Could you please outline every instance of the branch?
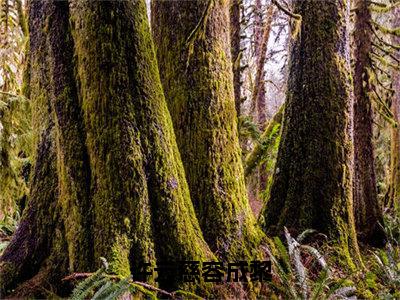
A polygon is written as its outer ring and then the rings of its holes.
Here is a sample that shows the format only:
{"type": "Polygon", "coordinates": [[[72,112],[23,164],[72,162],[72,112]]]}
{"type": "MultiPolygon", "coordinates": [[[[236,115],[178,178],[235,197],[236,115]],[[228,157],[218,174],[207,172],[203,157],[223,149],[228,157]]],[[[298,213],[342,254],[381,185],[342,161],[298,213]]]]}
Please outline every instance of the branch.
{"type": "Polygon", "coordinates": [[[385,27],[378,23],[372,20],[373,25],[383,33],[386,34],[391,34],[396,36],[400,36],[400,27],[396,28],[389,28],[385,27]]]}
{"type": "Polygon", "coordinates": [[[283,12],[287,15],[299,21],[303,20],[302,19],[301,15],[297,14],[294,13],[290,11],[284,7],[276,0],[271,0],[272,3],[277,6],[277,8],[283,12]]]}
{"type": "Polygon", "coordinates": [[[400,60],[396,57],[393,54],[393,53],[389,51],[377,44],[373,43],[371,44],[378,49],[383,52],[399,64],[400,64],[400,60]]]}

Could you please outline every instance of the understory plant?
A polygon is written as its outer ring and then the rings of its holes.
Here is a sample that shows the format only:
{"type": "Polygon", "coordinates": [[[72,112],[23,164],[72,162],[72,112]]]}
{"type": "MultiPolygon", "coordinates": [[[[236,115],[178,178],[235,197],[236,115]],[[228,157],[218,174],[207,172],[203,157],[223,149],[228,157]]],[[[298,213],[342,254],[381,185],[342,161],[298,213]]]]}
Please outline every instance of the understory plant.
{"type": "MultiPolygon", "coordinates": [[[[173,292],[169,292],[143,282],[133,281],[132,276],[126,277],[122,277],[114,275],[108,273],[108,263],[105,258],[101,258],[103,266],[93,274],[91,274],[75,287],[70,298],[72,300],[83,300],[87,299],[98,300],[131,299],[183,299],[202,299],[202,298],[192,293],[180,290],[173,292]]],[[[78,274],[73,274],[64,279],[73,279],[82,275],[88,275],[88,274],[78,274]]]]}
{"type": "Polygon", "coordinates": [[[398,214],[392,214],[388,213],[384,215],[385,217],[385,224],[384,229],[386,233],[387,241],[385,248],[374,251],[372,251],[372,255],[376,262],[374,271],[383,284],[385,288],[380,294],[380,298],[387,299],[400,299],[400,247],[399,243],[400,233],[400,218],[398,214]]]}
{"type": "Polygon", "coordinates": [[[285,231],[286,247],[279,237],[274,238],[270,249],[265,249],[270,257],[273,268],[273,277],[270,285],[272,290],[277,294],[282,296],[286,299],[353,299],[356,289],[354,286],[344,286],[345,279],[338,280],[332,277],[332,273],[323,255],[313,246],[302,244],[306,237],[315,232],[312,230],[307,230],[300,234],[297,238],[293,238],[285,227],[285,231]]]}

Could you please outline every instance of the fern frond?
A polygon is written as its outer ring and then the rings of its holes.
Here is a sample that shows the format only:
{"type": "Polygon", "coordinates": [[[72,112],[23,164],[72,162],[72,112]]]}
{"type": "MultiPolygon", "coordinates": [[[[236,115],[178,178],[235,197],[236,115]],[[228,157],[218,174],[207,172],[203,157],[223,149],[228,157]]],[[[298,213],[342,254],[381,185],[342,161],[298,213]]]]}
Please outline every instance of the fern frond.
{"type": "Polygon", "coordinates": [[[294,264],[294,265],[296,272],[296,276],[298,279],[298,283],[301,288],[303,299],[307,299],[307,290],[308,292],[307,283],[308,278],[307,274],[307,270],[303,264],[301,260],[300,249],[299,251],[300,245],[294,238],[292,238],[289,232],[286,227],[284,227],[285,235],[287,242],[289,251],[289,255],[291,260],[294,264]]]}
{"type": "Polygon", "coordinates": [[[325,287],[327,282],[329,278],[329,274],[328,269],[325,269],[320,272],[320,273],[313,289],[311,293],[311,297],[309,297],[313,300],[317,300],[320,299],[325,287]]]}
{"type": "Polygon", "coordinates": [[[337,289],[335,293],[328,299],[342,299],[346,298],[350,296],[353,296],[356,291],[356,288],[354,287],[342,287],[338,289],[337,289]]]}
{"type": "Polygon", "coordinates": [[[96,287],[97,288],[105,283],[104,272],[104,268],[100,268],[100,269],[87,278],[77,285],[77,286],[74,290],[71,296],[71,300],[83,300],[87,298],[93,291],[96,287]]]}
{"type": "Polygon", "coordinates": [[[296,240],[300,243],[302,243],[305,239],[306,238],[310,235],[317,232],[315,231],[317,230],[311,229],[307,229],[297,236],[296,240]]]}
{"type": "Polygon", "coordinates": [[[98,300],[103,299],[112,300],[117,299],[121,296],[127,292],[129,292],[129,282],[130,278],[126,278],[116,283],[109,281],[111,284],[108,289],[103,290],[101,294],[96,295],[97,293],[93,296],[92,300],[98,300]]]}
{"type": "Polygon", "coordinates": [[[301,248],[304,249],[313,256],[323,269],[327,271],[329,276],[329,272],[330,272],[327,264],[322,254],[320,254],[318,250],[308,245],[301,245],[301,248]]]}

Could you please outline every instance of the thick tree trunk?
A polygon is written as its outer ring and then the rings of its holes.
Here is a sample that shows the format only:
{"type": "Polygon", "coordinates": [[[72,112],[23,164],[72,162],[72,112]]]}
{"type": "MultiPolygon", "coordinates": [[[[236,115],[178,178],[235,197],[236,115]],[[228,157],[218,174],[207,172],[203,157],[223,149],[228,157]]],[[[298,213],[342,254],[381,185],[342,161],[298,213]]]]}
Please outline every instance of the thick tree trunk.
{"type": "Polygon", "coordinates": [[[372,104],[369,95],[371,91],[370,82],[367,69],[371,67],[371,62],[369,57],[372,46],[371,15],[368,2],[363,0],[356,0],[355,5],[356,10],[355,17],[355,27],[354,34],[355,48],[354,57],[355,61],[354,80],[354,170],[353,193],[355,224],[359,239],[376,246],[384,244],[384,233],[382,227],[383,221],[382,208],[378,201],[375,171],[373,142],[373,117],[372,104]]]}
{"type": "MultiPolygon", "coordinates": [[[[30,85],[38,147],[29,203],[17,232],[0,260],[0,291],[2,296],[20,283],[28,280],[25,286],[45,287],[49,284],[60,290],[60,278],[71,272],[94,271],[99,265],[99,257],[106,257],[113,273],[127,276],[141,262],[192,260],[202,260],[213,257],[203,239],[191,201],[170,118],[161,87],[144,1],[31,1],[29,11],[31,76],[30,85]]],[[[29,290],[19,289],[18,295],[36,293],[29,290]]],[[[168,288],[175,287],[168,282],[168,288]]]]}
{"type": "Polygon", "coordinates": [[[280,234],[285,226],[290,230],[299,231],[312,228],[328,235],[338,242],[344,258],[351,264],[352,249],[358,260],[359,256],[353,216],[352,191],[352,148],[351,144],[352,132],[351,116],[352,104],[352,93],[349,77],[350,61],[348,31],[349,1],[339,0],[313,0],[303,1],[299,0],[294,2],[294,11],[302,16],[302,20],[300,36],[294,41],[290,59],[288,89],[282,135],[270,198],[263,213],[263,221],[266,231],[271,234],[280,234]]]}
{"type": "Polygon", "coordinates": [[[153,15],[152,22],[161,77],[174,126],[192,197],[204,236],[211,248],[223,258],[246,257],[249,253],[259,236],[247,199],[239,147],[233,89],[230,49],[229,14],[229,1],[218,0],[214,1],[201,0],[197,1],[154,1],[152,8],[153,15]]]}
{"type": "Polygon", "coordinates": [[[51,282],[60,278],[57,272],[53,272],[51,265],[57,265],[59,273],[65,273],[67,269],[66,258],[66,244],[60,236],[64,234],[63,224],[57,221],[60,217],[61,209],[57,201],[58,193],[58,182],[55,137],[55,127],[51,115],[50,92],[50,70],[48,57],[49,53],[45,31],[45,18],[39,17],[46,14],[46,9],[36,0],[30,4],[30,12],[29,27],[37,29],[30,32],[30,49],[29,54],[30,70],[29,83],[25,83],[29,88],[32,106],[34,139],[37,149],[34,154],[34,163],[30,189],[30,198],[17,230],[8,246],[5,250],[0,260],[0,298],[4,297],[10,288],[15,288],[19,283],[27,281],[13,293],[18,296],[25,293],[30,294],[30,289],[43,283],[38,273],[49,275],[47,279],[51,282]],[[55,254],[53,248],[59,249],[55,254]]]}
{"type": "Polygon", "coordinates": [[[231,0],[230,13],[231,50],[232,64],[233,76],[234,92],[235,104],[237,116],[240,116],[241,108],[241,42],[240,32],[241,24],[241,18],[240,9],[242,0],[231,0]]]}
{"type": "MultiPolygon", "coordinates": [[[[391,172],[390,187],[389,200],[388,207],[400,210],[400,125],[395,128],[391,128],[391,172]]],[[[395,93],[392,99],[392,111],[395,118],[398,124],[400,124],[400,70],[393,70],[392,76],[393,88],[395,93]]],[[[392,28],[400,28],[400,7],[397,6],[393,11],[392,21],[392,28]]],[[[400,37],[392,35],[392,41],[391,41],[393,45],[400,45],[400,37]]],[[[395,55],[400,60],[400,51],[396,51],[395,55]]]]}

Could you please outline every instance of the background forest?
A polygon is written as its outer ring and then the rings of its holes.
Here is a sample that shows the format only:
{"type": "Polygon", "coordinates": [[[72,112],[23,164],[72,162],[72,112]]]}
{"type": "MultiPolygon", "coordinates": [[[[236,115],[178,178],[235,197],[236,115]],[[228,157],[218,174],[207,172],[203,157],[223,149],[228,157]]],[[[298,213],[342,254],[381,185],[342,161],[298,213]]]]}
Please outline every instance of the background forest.
{"type": "Polygon", "coordinates": [[[0,298],[27,298],[120,299],[137,298],[198,299],[400,299],[400,0],[212,0],[172,1],[0,0],[0,298]],[[143,262],[149,262],[153,268],[161,261],[217,261],[225,262],[272,261],[272,279],[267,282],[229,282],[210,284],[201,280],[191,283],[174,278],[141,280],[135,272],[143,262]]]}

